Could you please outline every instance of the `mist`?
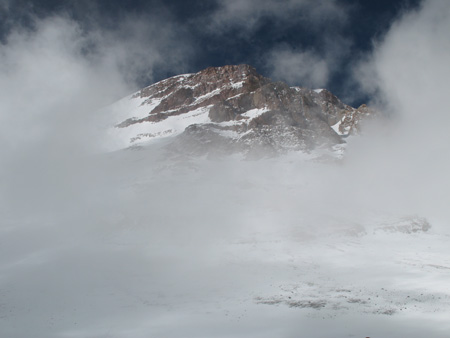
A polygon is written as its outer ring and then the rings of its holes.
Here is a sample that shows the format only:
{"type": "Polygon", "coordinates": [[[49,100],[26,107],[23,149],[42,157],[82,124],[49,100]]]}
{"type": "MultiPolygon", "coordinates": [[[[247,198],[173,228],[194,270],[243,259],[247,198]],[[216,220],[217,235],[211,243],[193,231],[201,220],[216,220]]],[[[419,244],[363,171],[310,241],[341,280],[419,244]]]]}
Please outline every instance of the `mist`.
{"type": "Polygon", "coordinates": [[[371,154],[358,162],[358,171],[372,173],[377,179],[372,181],[384,181],[388,184],[378,185],[378,189],[386,197],[391,196],[388,200],[396,206],[404,203],[417,212],[429,213],[448,218],[445,202],[448,198],[448,182],[447,175],[450,164],[446,155],[450,143],[446,126],[449,121],[444,102],[448,88],[446,82],[449,75],[449,61],[450,47],[446,32],[449,28],[448,18],[450,14],[450,6],[444,1],[424,1],[420,10],[405,14],[402,19],[394,23],[390,31],[382,41],[378,42],[374,54],[356,70],[362,85],[372,91],[374,104],[382,108],[394,121],[391,126],[383,126],[372,133],[371,138],[350,150],[356,159],[361,152],[371,154]]]}
{"type": "MultiPolygon", "coordinates": [[[[214,159],[177,157],[167,153],[165,140],[144,148],[106,152],[108,115],[102,108],[137,89],[129,75],[146,68],[149,72],[161,62],[168,45],[178,45],[174,34],[170,43],[154,41],[148,51],[134,41],[113,38],[138,29],[128,21],[119,35],[104,36],[100,31],[87,32],[72,20],[61,16],[36,21],[35,30],[17,29],[0,49],[0,109],[1,161],[0,332],[7,337],[314,337],[448,337],[450,298],[447,290],[448,278],[441,272],[448,268],[448,158],[447,116],[444,103],[449,79],[450,44],[448,39],[450,6],[444,1],[425,1],[419,11],[403,14],[355,70],[355,77],[373,98],[373,104],[389,116],[366,127],[364,136],[349,138],[346,158],[337,164],[306,160],[300,153],[248,162],[237,157],[214,159]],[[425,218],[433,227],[426,233],[390,232],[400,222],[408,222],[409,217],[425,218]]],[[[326,75],[305,73],[314,84],[326,83],[326,75]]],[[[166,61],[175,68],[182,63],[182,51],[166,61]]],[[[286,60],[298,64],[293,54],[286,52],[286,60]]]]}

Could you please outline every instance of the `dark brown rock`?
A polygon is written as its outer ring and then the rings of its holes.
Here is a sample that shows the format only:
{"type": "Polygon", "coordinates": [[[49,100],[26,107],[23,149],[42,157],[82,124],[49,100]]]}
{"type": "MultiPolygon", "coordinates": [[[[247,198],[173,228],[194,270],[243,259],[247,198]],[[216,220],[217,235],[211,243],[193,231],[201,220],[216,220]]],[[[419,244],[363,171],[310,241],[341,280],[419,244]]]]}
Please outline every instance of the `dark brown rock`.
{"type": "Polygon", "coordinates": [[[200,108],[208,109],[208,116],[212,123],[201,126],[193,126],[186,129],[183,137],[192,145],[197,137],[196,144],[213,144],[216,148],[220,142],[227,144],[226,149],[260,149],[278,151],[293,149],[309,151],[315,147],[323,145],[332,145],[344,142],[342,138],[330,127],[339,124],[338,130],[343,135],[360,131],[361,121],[375,114],[373,110],[364,105],[356,109],[345,104],[327,90],[314,91],[310,89],[298,87],[290,87],[284,82],[274,82],[257,73],[253,67],[246,65],[230,65],[222,67],[211,67],[197,73],[178,76],[164,80],[141,90],[134,97],[147,98],[143,104],[152,104],[153,109],[148,112],[148,116],[138,119],[128,119],[116,126],[124,128],[136,123],[149,122],[157,123],[169,117],[185,114],[200,108]],[[227,131],[234,135],[225,142],[227,131]]]}

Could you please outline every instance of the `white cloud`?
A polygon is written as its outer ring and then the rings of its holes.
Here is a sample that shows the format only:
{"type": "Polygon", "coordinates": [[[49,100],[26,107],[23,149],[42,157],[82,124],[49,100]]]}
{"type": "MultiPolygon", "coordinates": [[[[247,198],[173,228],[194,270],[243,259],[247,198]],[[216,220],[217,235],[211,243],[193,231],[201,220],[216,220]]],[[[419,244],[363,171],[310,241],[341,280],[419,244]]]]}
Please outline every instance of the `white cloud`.
{"type": "MultiPolygon", "coordinates": [[[[143,17],[130,17],[118,22],[114,30],[106,31],[94,26],[88,31],[72,20],[64,16],[55,16],[35,20],[33,29],[16,26],[0,49],[0,137],[2,144],[0,151],[3,165],[1,171],[7,179],[1,180],[4,207],[21,208],[22,203],[27,203],[36,211],[45,204],[59,203],[61,195],[84,198],[91,182],[83,182],[81,172],[92,164],[85,158],[99,150],[99,126],[103,122],[95,119],[94,111],[128,94],[136,89],[135,79],[142,73],[151,78],[154,67],[171,64],[176,71],[190,52],[184,43],[174,38],[171,23],[160,24],[162,19],[146,22],[143,17]]],[[[88,176],[94,173],[83,172],[88,176]]]]}
{"type": "MultiPolygon", "coordinates": [[[[122,305],[105,306],[105,302],[92,301],[80,296],[106,278],[126,286],[128,276],[141,272],[142,264],[147,264],[145,248],[138,253],[124,256],[103,252],[101,240],[123,226],[142,225],[141,213],[133,219],[128,218],[133,212],[135,197],[128,206],[127,190],[120,183],[134,166],[125,162],[105,162],[105,156],[99,154],[101,150],[98,138],[103,121],[98,120],[94,111],[134,91],[137,85],[128,78],[142,71],[152,72],[153,68],[161,64],[177,66],[188,53],[182,42],[173,37],[170,24],[158,26],[156,22],[146,23],[144,19],[134,18],[117,23],[116,30],[107,32],[94,28],[88,32],[77,23],[63,16],[36,19],[33,30],[16,26],[0,49],[0,209],[1,218],[0,231],[2,241],[7,242],[0,263],[2,290],[9,289],[8,305],[0,309],[2,334],[47,337],[50,331],[57,336],[74,335],[70,328],[76,326],[65,312],[68,303],[82,310],[87,303],[97,309],[88,314],[90,325],[94,326],[103,319],[115,317],[107,308],[119,309],[122,305]],[[18,328],[17,321],[24,316],[24,308],[31,304],[33,314],[25,327],[18,328]],[[59,313],[63,313],[56,328],[45,328],[59,313]],[[132,269],[108,276],[106,270],[117,271],[117,265],[132,269]],[[103,267],[110,266],[105,270],[99,267],[99,258],[103,267]],[[122,283],[118,277],[122,273],[125,278],[122,283]],[[164,53],[171,47],[171,56],[164,53]],[[105,310],[105,317],[96,315],[105,310]]],[[[158,261],[149,271],[153,273],[160,269],[158,261]]]]}
{"type": "Polygon", "coordinates": [[[119,70],[110,63],[87,58],[84,54],[84,48],[96,41],[94,37],[83,33],[77,24],[64,18],[53,17],[37,22],[35,31],[15,30],[0,50],[0,136],[2,145],[0,155],[3,163],[0,173],[2,177],[1,190],[2,207],[6,213],[16,212],[26,206],[28,215],[38,212],[47,212],[53,208],[70,207],[72,201],[75,205],[85,198],[92,179],[88,163],[83,159],[88,155],[98,151],[96,140],[97,129],[96,122],[92,115],[93,110],[114,100],[128,92],[131,88],[123,81],[119,70]]]}
{"type": "Polygon", "coordinates": [[[442,117],[442,108],[434,112],[437,102],[444,100],[448,89],[448,79],[450,75],[450,40],[447,33],[450,29],[450,5],[447,1],[439,0],[428,0],[423,3],[423,9],[405,15],[402,20],[393,25],[391,30],[374,56],[374,67],[378,75],[379,85],[387,99],[404,114],[417,117],[426,115],[436,117],[442,117]]]}
{"type": "Polygon", "coordinates": [[[329,71],[329,67],[325,59],[311,51],[296,52],[289,48],[284,48],[272,51],[266,56],[267,60],[267,67],[269,68],[273,78],[279,79],[285,81],[289,84],[312,88],[321,88],[325,86],[328,80],[329,71]]]}
{"type": "Polygon", "coordinates": [[[396,22],[381,42],[377,44],[374,54],[360,66],[357,73],[363,87],[375,94],[374,102],[383,102],[382,109],[392,115],[391,127],[382,126],[377,129],[375,139],[361,145],[358,156],[362,159],[358,171],[364,172],[383,184],[375,185],[367,184],[365,188],[373,190],[373,196],[383,197],[395,206],[408,205],[412,209],[426,211],[448,216],[446,203],[450,198],[450,176],[450,161],[447,156],[450,152],[450,136],[448,129],[450,118],[446,102],[448,97],[450,72],[450,41],[448,33],[450,29],[450,2],[443,0],[428,0],[423,2],[420,9],[407,13],[396,22]]]}

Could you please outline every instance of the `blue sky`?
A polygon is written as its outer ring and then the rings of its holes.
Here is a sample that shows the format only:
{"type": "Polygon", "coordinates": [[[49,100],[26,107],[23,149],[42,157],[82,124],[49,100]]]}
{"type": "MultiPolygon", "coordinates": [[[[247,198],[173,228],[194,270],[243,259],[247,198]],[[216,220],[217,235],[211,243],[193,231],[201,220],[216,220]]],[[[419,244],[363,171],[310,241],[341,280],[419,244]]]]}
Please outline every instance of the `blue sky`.
{"type": "MultiPolygon", "coordinates": [[[[84,35],[95,33],[109,36],[109,43],[117,45],[117,49],[126,49],[129,55],[120,63],[124,72],[128,71],[127,79],[141,87],[176,74],[195,72],[210,66],[221,66],[227,64],[251,64],[263,75],[292,84],[308,87],[326,87],[349,103],[356,105],[368,100],[367,93],[360,90],[353,77],[354,66],[372,51],[375,42],[382,40],[394,20],[404,13],[416,9],[420,4],[420,0],[378,1],[342,0],[313,1],[309,0],[261,0],[161,1],[152,0],[106,1],[64,0],[16,1],[2,0],[0,4],[0,36],[5,44],[13,32],[36,29],[37,22],[57,16],[75,22],[84,35]],[[159,56],[146,59],[146,53],[159,56]],[[129,40],[135,41],[131,47],[129,40]]],[[[88,54],[97,48],[96,42],[84,48],[88,54]]]]}

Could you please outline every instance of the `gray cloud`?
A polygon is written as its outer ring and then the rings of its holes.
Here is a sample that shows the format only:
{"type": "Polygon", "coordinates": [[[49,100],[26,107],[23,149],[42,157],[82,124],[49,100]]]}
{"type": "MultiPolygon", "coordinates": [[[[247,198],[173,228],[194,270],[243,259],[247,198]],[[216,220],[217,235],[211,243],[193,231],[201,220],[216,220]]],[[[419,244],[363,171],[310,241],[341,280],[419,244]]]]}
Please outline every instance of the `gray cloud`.
{"type": "Polygon", "coordinates": [[[312,51],[301,51],[297,52],[288,47],[284,47],[276,50],[273,50],[266,56],[267,60],[267,68],[269,68],[273,78],[281,79],[292,85],[299,85],[312,88],[324,87],[327,83],[330,70],[326,60],[312,51]]]}
{"type": "Polygon", "coordinates": [[[5,9],[5,10],[9,9],[10,4],[10,0],[1,0],[0,3],[0,8],[5,9]]]}
{"type": "Polygon", "coordinates": [[[314,48],[305,49],[299,48],[295,48],[285,45],[276,46],[264,55],[265,67],[270,73],[272,78],[284,81],[292,85],[297,85],[312,88],[323,88],[327,87],[331,76],[341,67],[344,60],[350,52],[351,44],[350,40],[338,35],[333,37],[325,34],[321,38],[322,43],[320,52],[314,48]]]}
{"type": "Polygon", "coordinates": [[[218,1],[219,8],[212,17],[211,24],[212,28],[217,29],[218,34],[229,29],[237,28],[241,29],[244,35],[257,29],[263,19],[268,18],[279,20],[281,25],[289,25],[301,21],[310,23],[310,27],[313,31],[316,27],[332,22],[336,23],[347,20],[347,12],[338,6],[336,1],[287,0],[280,1],[266,0],[261,1],[251,0],[242,0],[222,1],[218,1]]]}

